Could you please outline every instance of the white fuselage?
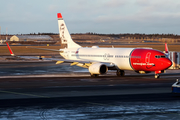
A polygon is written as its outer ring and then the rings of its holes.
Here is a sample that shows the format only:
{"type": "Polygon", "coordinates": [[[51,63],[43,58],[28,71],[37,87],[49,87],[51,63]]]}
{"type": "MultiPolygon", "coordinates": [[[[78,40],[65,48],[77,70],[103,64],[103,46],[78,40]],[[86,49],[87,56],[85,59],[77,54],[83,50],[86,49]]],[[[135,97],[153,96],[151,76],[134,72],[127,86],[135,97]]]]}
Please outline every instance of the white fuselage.
{"type": "Polygon", "coordinates": [[[84,48],[79,45],[73,41],[70,35],[63,18],[60,12],[57,14],[58,22],[58,26],[60,38],[62,46],[62,48],[65,48],[59,50],[61,55],[68,60],[61,61],[59,62],[70,62],[72,66],[73,65],[76,65],[82,67],[88,68],[92,76],[94,75],[103,74],[107,72],[107,68],[111,68],[117,70],[117,74],[119,77],[119,75],[123,76],[124,74],[123,70],[133,70],[137,72],[142,71],[146,73],[147,72],[155,71],[156,76],[157,75],[172,65],[172,63],[169,59],[165,57],[165,54],[159,51],[151,49],[135,48],[99,48],[98,46],[94,46],[91,48],[84,48]],[[104,65],[105,63],[110,64],[110,66],[104,65]]]}
{"type": "Polygon", "coordinates": [[[130,58],[129,60],[130,55],[134,48],[70,48],[68,49],[64,49],[64,52],[62,53],[60,53],[65,59],[74,60],[94,61],[95,62],[103,62],[112,63],[117,65],[119,69],[128,70],[132,70],[132,68],[130,64],[130,58]]]}

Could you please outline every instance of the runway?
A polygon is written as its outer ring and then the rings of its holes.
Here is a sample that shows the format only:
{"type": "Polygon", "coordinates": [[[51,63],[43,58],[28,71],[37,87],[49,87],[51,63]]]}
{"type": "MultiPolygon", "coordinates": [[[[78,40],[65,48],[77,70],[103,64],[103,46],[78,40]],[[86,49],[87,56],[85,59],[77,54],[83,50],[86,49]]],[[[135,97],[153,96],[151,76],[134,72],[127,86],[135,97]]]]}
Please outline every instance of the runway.
{"type": "Polygon", "coordinates": [[[175,95],[171,93],[171,86],[177,78],[180,78],[179,70],[167,70],[167,73],[162,75],[160,79],[155,79],[153,74],[145,74],[147,75],[138,74],[132,71],[126,71],[126,77],[117,77],[112,70],[108,74],[100,76],[96,78],[91,78],[87,70],[74,66],[72,68],[68,64],[56,65],[51,62],[19,62],[15,63],[11,63],[4,63],[0,64],[0,108],[0,118],[25,119],[65,119],[140,119],[148,119],[152,118],[157,119],[161,119],[165,118],[170,119],[176,119],[179,117],[180,109],[179,110],[180,99],[179,95],[175,95]]]}
{"type": "Polygon", "coordinates": [[[171,91],[171,81],[167,80],[167,81],[163,80],[156,82],[152,82],[146,79],[144,83],[140,82],[144,82],[138,78],[136,78],[140,80],[133,79],[137,82],[125,80],[114,77],[115,78],[99,77],[101,78],[92,79],[88,77],[80,77],[72,78],[67,77],[55,78],[48,77],[50,78],[45,78],[39,77],[41,78],[21,78],[1,79],[1,83],[0,87],[1,87],[0,93],[1,97],[0,99],[17,99],[38,98],[44,98],[65,97],[72,97],[93,96],[114,95],[140,94],[161,93],[170,93],[171,91]],[[160,82],[165,82],[163,83],[160,82]]]}

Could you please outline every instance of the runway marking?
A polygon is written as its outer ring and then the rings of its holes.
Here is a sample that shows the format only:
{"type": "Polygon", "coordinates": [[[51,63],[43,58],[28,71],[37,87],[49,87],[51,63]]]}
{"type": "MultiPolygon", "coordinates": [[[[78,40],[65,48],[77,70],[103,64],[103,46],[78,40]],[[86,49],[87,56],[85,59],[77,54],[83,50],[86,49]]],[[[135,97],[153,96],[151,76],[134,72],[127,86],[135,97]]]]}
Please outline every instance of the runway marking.
{"type": "Polygon", "coordinates": [[[14,94],[28,96],[29,96],[33,97],[31,96],[35,97],[46,98],[51,98],[47,96],[36,95],[32,94],[21,93],[8,91],[0,91],[0,92],[5,93],[14,94]]]}

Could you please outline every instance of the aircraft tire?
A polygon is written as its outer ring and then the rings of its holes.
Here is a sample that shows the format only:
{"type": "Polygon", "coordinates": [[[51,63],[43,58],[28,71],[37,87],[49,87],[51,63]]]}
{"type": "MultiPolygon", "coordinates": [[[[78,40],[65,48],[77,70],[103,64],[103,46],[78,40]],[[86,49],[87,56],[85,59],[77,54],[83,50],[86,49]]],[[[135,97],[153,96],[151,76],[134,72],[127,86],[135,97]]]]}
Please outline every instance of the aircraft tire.
{"type": "Polygon", "coordinates": [[[155,74],[155,78],[157,79],[161,77],[160,76],[159,74],[155,74]]]}
{"type": "Polygon", "coordinates": [[[96,74],[91,74],[91,77],[98,77],[100,75],[96,74]]]}

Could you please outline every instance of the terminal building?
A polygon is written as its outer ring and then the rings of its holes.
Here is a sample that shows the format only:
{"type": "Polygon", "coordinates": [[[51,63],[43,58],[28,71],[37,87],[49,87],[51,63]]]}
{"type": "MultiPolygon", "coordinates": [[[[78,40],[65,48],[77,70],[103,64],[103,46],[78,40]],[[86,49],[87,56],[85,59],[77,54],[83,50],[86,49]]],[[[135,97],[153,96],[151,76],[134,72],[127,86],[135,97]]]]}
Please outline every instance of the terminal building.
{"type": "Polygon", "coordinates": [[[29,41],[33,42],[32,41],[36,42],[40,42],[51,41],[54,39],[48,35],[15,35],[11,37],[10,40],[10,41],[23,42],[27,42],[25,41],[31,42],[29,41]]]}
{"type": "Polygon", "coordinates": [[[173,64],[172,65],[169,69],[180,69],[180,52],[172,51],[169,52],[169,57],[171,60],[173,64]]]}

